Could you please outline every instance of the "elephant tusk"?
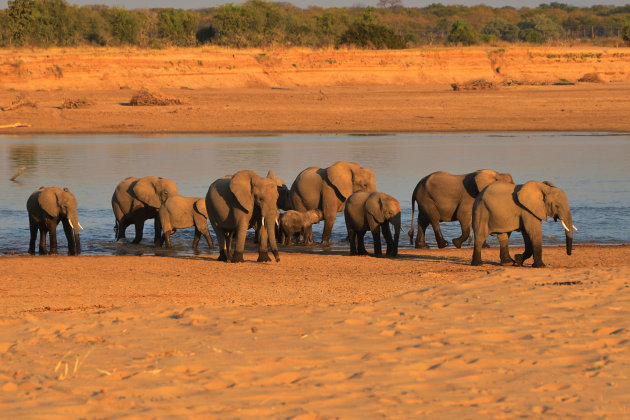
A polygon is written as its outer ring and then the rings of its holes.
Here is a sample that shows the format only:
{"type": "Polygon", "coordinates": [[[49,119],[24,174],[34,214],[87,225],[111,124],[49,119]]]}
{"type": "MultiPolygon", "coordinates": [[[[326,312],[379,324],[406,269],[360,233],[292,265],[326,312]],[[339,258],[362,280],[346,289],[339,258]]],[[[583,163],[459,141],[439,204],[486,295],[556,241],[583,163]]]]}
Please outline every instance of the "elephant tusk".
{"type": "Polygon", "coordinates": [[[84,229],[80,223],[81,222],[76,222],[78,223],[78,227],[82,230],[84,230],[84,229]]]}
{"type": "Polygon", "coordinates": [[[407,232],[405,230],[401,225],[401,228],[400,229],[403,234],[407,232]]]}
{"type": "Polygon", "coordinates": [[[262,221],[262,226],[264,229],[265,225],[265,220],[263,216],[262,221]]]}
{"type": "Polygon", "coordinates": [[[561,219],[561,221],[562,225],[567,232],[571,231],[570,230],[566,225],[565,222],[561,219]]]}
{"type": "Polygon", "coordinates": [[[276,226],[279,227],[279,221],[277,218],[275,221],[276,226]]]}
{"type": "Polygon", "coordinates": [[[68,219],[68,221],[72,229],[74,229],[74,227],[70,219],[68,219]]]}
{"type": "Polygon", "coordinates": [[[572,225],[572,228],[576,231],[578,231],[578,228],[574,225],[572,225]]]}

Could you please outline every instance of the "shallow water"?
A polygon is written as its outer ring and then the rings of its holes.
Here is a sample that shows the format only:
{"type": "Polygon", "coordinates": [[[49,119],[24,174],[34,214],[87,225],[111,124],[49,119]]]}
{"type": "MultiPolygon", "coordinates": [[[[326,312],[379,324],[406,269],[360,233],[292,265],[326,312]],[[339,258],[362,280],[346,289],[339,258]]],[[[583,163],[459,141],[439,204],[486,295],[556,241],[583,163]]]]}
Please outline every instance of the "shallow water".
{"type": "MultiPolygon", "coordinates": [[[[421,177],[438,170],[464,174],[483,167],[511,173],[516,183],[523,183],[531,179],[552,181],[566,192],[570,202],[575,224],[579,229],[573,243],[627,244],[630,230],[630,135],[611,135],[604,133],[558,133],[504,134],[465,133],[461,134],[378,135],[374,136],[332,135],[292,135],[249,137],[203,136],[161,137],[105,136],[42,137],[0,137],[0,215],[0,252],[27,251],[29,238],[28,219],[25,206],[28,196],[41,185],[68,186],[79,201],[79,218],[85,229],[81,237],[83,254],[140,254],[191,255],[192,229],[179,231],[172,236],[174,250],[168,251],[155,249],[152,244],[153,224],[147,220],[143,242],[139,245],[113,241],[114,218],[111,207],[111,196],[118,182],[128,176],[157,175],[174,179],[182,195],[205,196],[210,183],[221,176],[243,169],[251,169],[264,176],[270,168],[290,186],[299,172],[309,166],[325,167],[339,160],[355,161],[374,170],[378,189],[394,196],[402,203],[404,228],[409,229],[412,191],[421,177]],[[27,170],[14,182],[8,180],[23,165],[27,170]]],[[[544,245],[564,244],[564,231],[560,223],[543,223],[544,245]]],[[[339,213],[333,231],[333,246],[346,248],[343,215],[339,213]]],[[[458,223],[442,223],[446,239],[459,236],[458,223]]],[[[60,226],[58,230],[60,253],[66,253],[65,237],[60,226]]],[[[321,238],[322,222],[314,227],[315,241],[321,238]]],[[[427,231],[428,245],[436,245],[430,226],[427,231]]],[[[407,236],[402,233],[400,247],[411,247],[407,236]]],[[[523,244],[519,233],[511,237],[512,244],[523,244]]],[[[200,243],[200,252],[209,252],[203,239],[200,243]]],[[[133,239],[133,225],[126,232],[133,239]]]]}

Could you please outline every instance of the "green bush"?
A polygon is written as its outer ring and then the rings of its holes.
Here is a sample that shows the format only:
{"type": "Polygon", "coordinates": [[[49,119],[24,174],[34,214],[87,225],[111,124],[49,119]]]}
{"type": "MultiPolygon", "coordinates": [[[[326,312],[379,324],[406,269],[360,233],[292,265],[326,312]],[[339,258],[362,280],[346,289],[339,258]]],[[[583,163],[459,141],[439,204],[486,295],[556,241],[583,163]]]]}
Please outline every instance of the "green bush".
{"type": "Polygon", "coordinates": [[[393,30],[383,25],[361,21],[356,21],[340,37],[337,45],[354,45],[363,48],[390,49],[402,49],[406,47],[406,43],[404,38],[394,33],[393,30]]]}
{"type": "Polygon", "coordinates": [[[447,39],[449,43],[460,44],[468,46],[472,45],[477,43],[477,35],[475,31],[464,21],[458,20],[452,26],[449,34],[447,39]]]}
{"type": "Polygon", "coordinates": [[[157,30],[158,38],[162,39],[168,42],[172,45],[179,46],[188,46],[195,45],[197,40],[196,35],[200,18],[200,15],[196,12],[172,9],[162,9],[158,12],[157,21],[157,30]]]}
{"type": "Polygon", "coordinates": [[[629,24],[623,28],[622,35],[622,39],[625,41],[630,42],[630,24],[629,24]]]}

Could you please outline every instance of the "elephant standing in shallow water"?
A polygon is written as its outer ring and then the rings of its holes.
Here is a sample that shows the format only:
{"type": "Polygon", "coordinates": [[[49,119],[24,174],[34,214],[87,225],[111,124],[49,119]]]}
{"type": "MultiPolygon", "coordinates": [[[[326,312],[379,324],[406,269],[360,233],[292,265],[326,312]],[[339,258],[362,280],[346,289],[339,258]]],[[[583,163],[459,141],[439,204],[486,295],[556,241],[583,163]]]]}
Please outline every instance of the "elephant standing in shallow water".
{"type": "Polygon", "coordinates": [[[40,234],[39,252],[41,256],[48,253],[46,246],[46,234],[50,235],[50,254],[57,254],[57,243],[56,230],[59,222],[61,222],[68,242],[68,255],[77,255],[81,252],[79,229],[83,229],[78,221],[77,200],[68,188],[52,187],[41,187],[27,199],[27,209],[29,217],[30,237],[29,254],[35,254],[35,244],[38,230],[40,234]]]}
{"type": "Polygon", "coordinates": [[[178,194],[178,188],[171,179],[149,176],[142,178],[128,177],[117,185],[111,200],[113,211],[116,219],[115,226],[115,241],[124,238],[126,229],[131,224],[135,224],[135,237],[132,243],[138,243],[142,240],[144,223],[148,219],[154,219],[155,235],[154,243],[160,246],[161,230],[158,211],[161,205],[170,197],[178,194]]]}
{"type": "Polygon", "coordinates": [[[220,252],[219,261],[242,262],[247,229],[253,226],[255,221],[260,217],[261,224],[258,247],[259,253],[258,262],[270,261],[267,250],[268,242],[276,261],[279,261],[278,247],[276,242],[275,229],[279,216],[277,204],[279,195],[275,178],[271,172],[265,179],[249,169],[238,172],[232,176],[227,176],[214,181],[210,186],[205,199],[209,218],[217,237],[220,252]],[[232,239],[235,239],[235,249],[232,254],[232,239]]]}
{"type": "Polygon", "coordinates": [[[511,175],[506,173],[499,173],[493,170],[484,169],[463,175],[454,175],[447,172],[435,172],[425,177],[419,181],[414,190],[411,198],[412,206],[411,226],[409,231],[410,243],[413,243],[414,229],[414,217],[415,203],[418,203],[418,231],[415,243],[415,248],[426,248],[425,235],[426,228],[431,225],[435,235],[438,247],[443,248],[449,245],[444,238],[440,228],[440,222],[459,221],[461,228],[461,237],[453,239],[453,245],[458,248],[468,239],[472,220],[472,208],[476,197],[485,187],[493,182],[500,181],[513,183],[511,175]]]}
{"type": "Polygon", "coordinates": [[[352,193],[361,191],[368,192],[376,191],[374,172],[370,169],[365,168],[357,163],[340,161],[327,168],[311,167],[304,170],[297,176],[290,189],[293,210],[302,211],[321,209],[323,213],[324,223],[322,238],[322,245],[328,245],[337,213],[343,211],[346,200],[352,193]]]}
{"type": "Polygon", "coordinates": [[[563,191],[550,182],[530,181],[522,185],[516,185],[503,182],[497,182],[490,185],[479,194],[474,204],[473,211],[473,229],[475,238],[472,265],[482,265],[481,250],[483,242],[489,235],[496,235],[500,243],[500,260],[502,265],[510,265],[514,264],[522,266],[524,261],[533,255],[534,262],[532,267],[545,267],[542,258],[542,232],[541,221],[546,221],[548,217],[553,217],[555,221],[560,220],[566,232],[566,251],[569,256],[572,252],[573,230],[577,230],[573,224],[568,199],[563,191]],[[522,233],[525,244],[525,253],[515,255],[516,261],[510,257],[508,247],[509,234],[514,231],[518,231],[522,233]]]}
{"type": "Polygon", "coordinates": [[[195,250],[202,234],[207,242],[210,249],[214,249],[214,244],[209,232],[207,221],[208,217],[206,209],[205,198],[195,197],[187,197],[179,195],[175,195],[168,198],[162,205],[159,210],[160,223],[163,233],[160,242],[160,247],[165,241],[167,249],[171,247],[170,236],[178,229],[185,229],[195,226],[195,231],[192,246],[195,250]]]}

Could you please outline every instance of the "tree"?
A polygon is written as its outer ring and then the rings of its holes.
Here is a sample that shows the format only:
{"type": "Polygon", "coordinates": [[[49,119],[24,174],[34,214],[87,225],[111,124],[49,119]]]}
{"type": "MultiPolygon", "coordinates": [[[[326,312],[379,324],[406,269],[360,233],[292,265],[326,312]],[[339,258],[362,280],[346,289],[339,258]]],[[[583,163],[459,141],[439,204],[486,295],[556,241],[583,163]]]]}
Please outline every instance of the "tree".
{"type": "Polygon", "coordinates": [[[622,39],[627,42],[630,42],[630,23],[623,28],[622,35],[622,39]]]}
{"type": "Polygon", "coordinates": [[[502,40],[512,42],[518,40],[519,29],[516,25],[509,23],[503,19],[497,18],[487,23],[482,30],[482,34],[502,40]]]}
{"type": "Polygon", "coordinates": [[[475,31],[468,25],[468,23],[461,20],[457,20],[452,26],[449,34],[447,39],[449,43],[461,44],[467,46],[475,44],[477,41],[477,35],[475,31]]]}
{"type": "Polygon", "coordinates": [[[24,45],[30,37],[30,31],[33,26],[34,0],[9,0],[8,3],[7,14],[10,27],[9,31],[11,39],[10,39],[9,43],[19,46],[24,45]]]}
{"type": "Polygon", "coordinates": [[[200,18],[199,14],[196,12],[172,9],[162,9],[158,12],[157,27],[158,38],[166,40],[173,45],[180,46],[188,46],[195,45],[196,41],[195,34],[196,34],[200,18]]]}

